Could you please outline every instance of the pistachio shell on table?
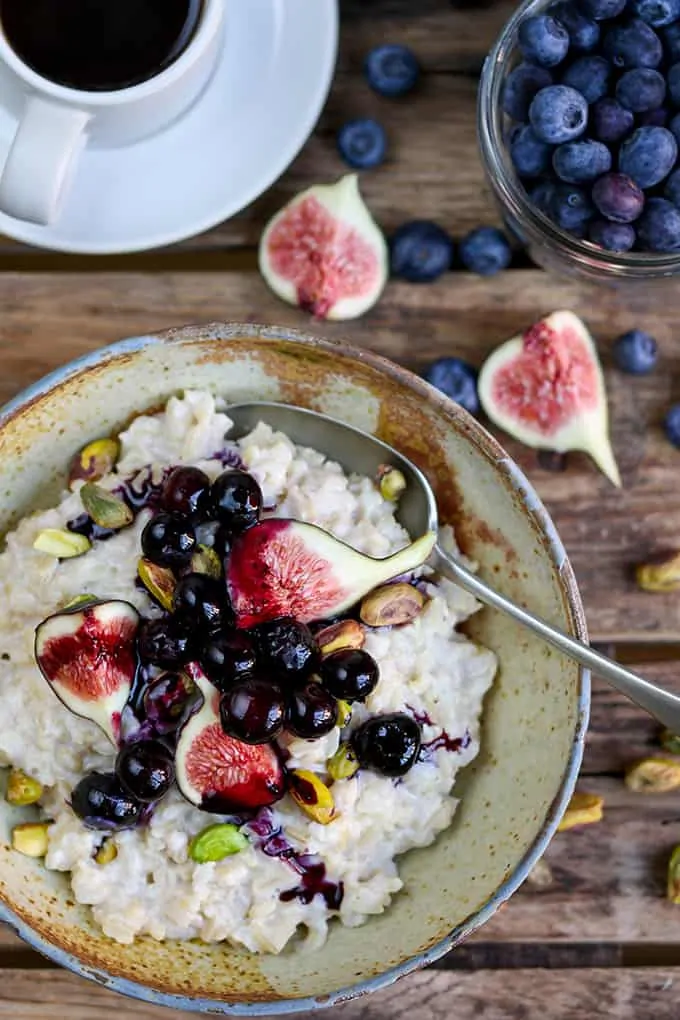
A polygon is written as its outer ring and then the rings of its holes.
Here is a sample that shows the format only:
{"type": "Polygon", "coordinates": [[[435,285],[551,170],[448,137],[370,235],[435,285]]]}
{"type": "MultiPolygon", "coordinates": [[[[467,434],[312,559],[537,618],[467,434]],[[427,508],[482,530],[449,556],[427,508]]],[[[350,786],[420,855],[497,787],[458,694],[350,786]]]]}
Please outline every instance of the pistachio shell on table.
{"type": "Polygon", "coordinates": [[[592,794],[576,792],[572,797],[558,827],[559,832],[567,831],[573,828],[595,823],[602,820],[604,802],[603,798],[592,794]]]}
{"type": "Polygon", "coordinates": [[[652,593],[666,593],[680,590],[680,552],[676,552],[657,562],[638,565],[636,569],[636,578],[638,585],[642,590],[652,593]]]}
{"type": "Polygon", "coordinates": [[[659,794],[669,792],[680,788],[680,760],[659,757],[643,759],[630,766],[626,772],[625,781],[628,788],[634,792],[645,794],[659,794]]]}

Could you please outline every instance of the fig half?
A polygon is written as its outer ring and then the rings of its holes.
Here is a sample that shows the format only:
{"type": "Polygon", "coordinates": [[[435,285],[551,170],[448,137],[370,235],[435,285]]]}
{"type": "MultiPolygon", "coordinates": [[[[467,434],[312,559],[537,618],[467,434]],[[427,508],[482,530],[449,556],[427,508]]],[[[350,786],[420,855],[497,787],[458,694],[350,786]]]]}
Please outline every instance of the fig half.
{"type": "Polygon", "coordinates": [[[117,747],[119,741],[121,714],[129,696],[137,668],[135,641],[140,618],[136,609],[128,602],[113,600],[86,605],[79,610],[60,612],[46,619],[36,628],[34,652],[37,665],[57,697],[75,714],[96,723],[117,747]]]}
{"type": "Polygon", "coordinates": [[[373,306],[380,297],[388,277],[388,250],[384,236],[370,214],[359,192],[357,175],[351,173],[332,185],[318,185],[299,193],[269,222],[261,238],[259,252],[260,271],[272,291],[289,304],[297,305],[317,317],[338,320],[356,318],[373,306]]]}
{"type": "Polygon", "coordinates": [[[231,737],[223,731],[219,714],[220,694],[207,678],[198,663],[188,663],[186,670],[203,697],[202,707],[184,724],[178,740],[175,759],[177,784],[184,797],[203,811],[225,814],[253,811],[278,801],[286,791],[283,769],[275,751],[270,744],[250,745],[231,737]]]}
{"type": "Polygon", "coordinates": [[[388,558],[377,559],[364,555],[317,526],[290,519],[268,519],[245,531],[234,540],[226,569],[227,586],[238,627],[249,628],[279,617],[292,617],[303,624],[340,615],[378,585],[423,564],[432,551],[436,538],[432,531],[388,558]]]}
{"type": "Polygon", "coordinates": [[[595,344],[584,323],[570,311],[558,311],[535,324],[521,336],[509,340],[492,353],[481,369],[478,382],[480,399],[486,413],[495,424],[528,446],[562,453],[572,450],[586,451],[614,485],[621,486],[621,479],[609,439],[607,399],[603,375],[595,344]]]}

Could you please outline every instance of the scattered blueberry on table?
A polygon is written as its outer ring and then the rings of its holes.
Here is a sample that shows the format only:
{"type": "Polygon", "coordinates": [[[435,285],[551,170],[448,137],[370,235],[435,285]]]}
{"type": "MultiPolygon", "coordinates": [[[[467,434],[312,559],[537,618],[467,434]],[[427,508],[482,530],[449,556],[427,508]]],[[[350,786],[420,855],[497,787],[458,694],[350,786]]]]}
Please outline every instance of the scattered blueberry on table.
{"type": "Polygon", "coordinates": [[[423,375],[425,380],[456,402],[473,415],[479,415],[480,405],[477,386],[478,371],[466,361],[456,357],[446,357],[437,360],[430,365],[423,375]]]}
{"type": "Polygon", "coordinates": [[[415,283],[433,282],[451,267],[454,253],[454,243],[445,230],[433,222],[425,220],[414,220],[404,224],[397,229],[391,240],[391,271],[393,276],[415,283]]]}
{"type": "Polygon", "coordinates": [[[629,374],[638,375],[648,374],[655,368],[658,358],[658,346],[656,341],[650,334],[638,329],[633,329],[616,339],[613,346],[613,354],[614,362],[620,370],[629,374]]]}
{"type": "Polygon", "coordinates": [[[374,119],[362,118],[346,122],[338,131],[337,140],[338,151],[345,162],[351,167],[357,169],[367,169],[374,168],[382,164],[385,158],[387,147],[387,139],[385,131],[381,124],[374,119]]]}
{"type": "Polygon", "coordinates": [[[668,411],[664,421],[666,435],[671,443],[678,448],[680,448],[680,404],[675,404],[668,411]]]}
{"type": "Polygon", "coordinates": [[[402,96],[413,90],[420,77],[420,65],[413,51],[406,46],[395,44],[384,44],[373,49],[368,55],[365,62],[365,74],[371,88],[381,95],[392,98],[402,96]]]}
{"type": "Polygon", "coordinates": [[[462,240],[459,247],[459,258],[466,269],[483,276],[492,276],[505,269],[509,266],[512,259],[512,250],[506,237],[499,229],[492,227],[481,227],[470,232],[462,240]]]}

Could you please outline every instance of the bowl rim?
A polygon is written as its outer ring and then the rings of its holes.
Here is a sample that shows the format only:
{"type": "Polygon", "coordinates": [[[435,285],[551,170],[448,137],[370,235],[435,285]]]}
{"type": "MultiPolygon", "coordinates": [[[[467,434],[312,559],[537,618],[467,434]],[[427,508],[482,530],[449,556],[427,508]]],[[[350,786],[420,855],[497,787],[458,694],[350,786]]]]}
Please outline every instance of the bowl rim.
{"type": "MultiPolygon", "coordinates": [[[[240,339],[294,343],[306,348],[332,352],[351,361],[362,362],[412,390],[473,437],[478,449],[497,464],[507,486],[515,492],[545,540],[546,550],[556,571],[573,633],[582,641],[589,641],[584,610],[573,570],[551,518],[530,482],[493,436],[467,412],[418,376],[383,356],[338,339],[324,338],[293,328],[254,324],[213,322],[170,329],[119,340],[70,361],[32,383],[0,408],[0,430],[29,406],[76,375],[151,346],[170,343],[229,342],[240,339]]],[[[488,900],[433,946],[373,977],[323,995],[280,1000],[229,1002],[160,991],[83,962],[80,958],[43,937],[0,899],[0,921],[11,927],[22,940],[52,962],[104,988],[147,1003],[197,1013],[228,1016],[264,1016],[292,1014],[306,1010],[325,1009],[392,985],[395,981],[434,963],[486,923],[523,883],[548,846],[573,793],[579,773],[590,712],[590,671],[580,666],[576,722],[571,748],[559,789],[536,838],[517,865],[488,900]]]]}

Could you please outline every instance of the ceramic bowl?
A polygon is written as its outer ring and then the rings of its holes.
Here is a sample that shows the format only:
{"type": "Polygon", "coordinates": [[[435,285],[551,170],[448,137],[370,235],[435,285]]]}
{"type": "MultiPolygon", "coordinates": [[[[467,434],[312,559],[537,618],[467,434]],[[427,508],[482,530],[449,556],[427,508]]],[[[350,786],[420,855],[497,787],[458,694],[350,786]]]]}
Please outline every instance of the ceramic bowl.
{"type": "MultiPolygon", "coordinates": [[[[87,909],[74,904],[64,877],[9,849],[9,833],[22,814],[0,799],[0,914],[28,943],[58,963],[109,988],[153,1003],[221,1015],[255,1015],[323,1007],[380,987],[439,958],[484,923],[519,886],[550,840],[572,791],[581,759],[589,702],[589,675],[499,614],[483,610],[468,627],[472,637],[496,651],[501,669],[485,704],[481,755],[455,786],[463,801],[451,827],[430,847],[408,853],[399,864],[406,887],[384,914],[353,930],[333,924],[326,946],[315,952],[286,951],[279,957],[254,955],[217,945],[140,940],[128,948],[106,938],[93,925],[87,909]]],[[[273,399],[319,410],[375,433],[415,461],[434,483],[442,521],[454,524],[464,551],[478,562],[481,574],[505,593],[576,636],[587,637],[583,611],[573,574],[553,525],[529,483],[492,437],[460,408],[410,373],[368,352],[279,328],[217,324],[126,340],[66,366],[21,394],[0,415],[0,527],[3,532],[25,512],[49,504],[62,488],[68,459],[88,440],[121,427],[133,416],[160,405],[183,388],[206,388],[228,400],[273,399]]]]}

